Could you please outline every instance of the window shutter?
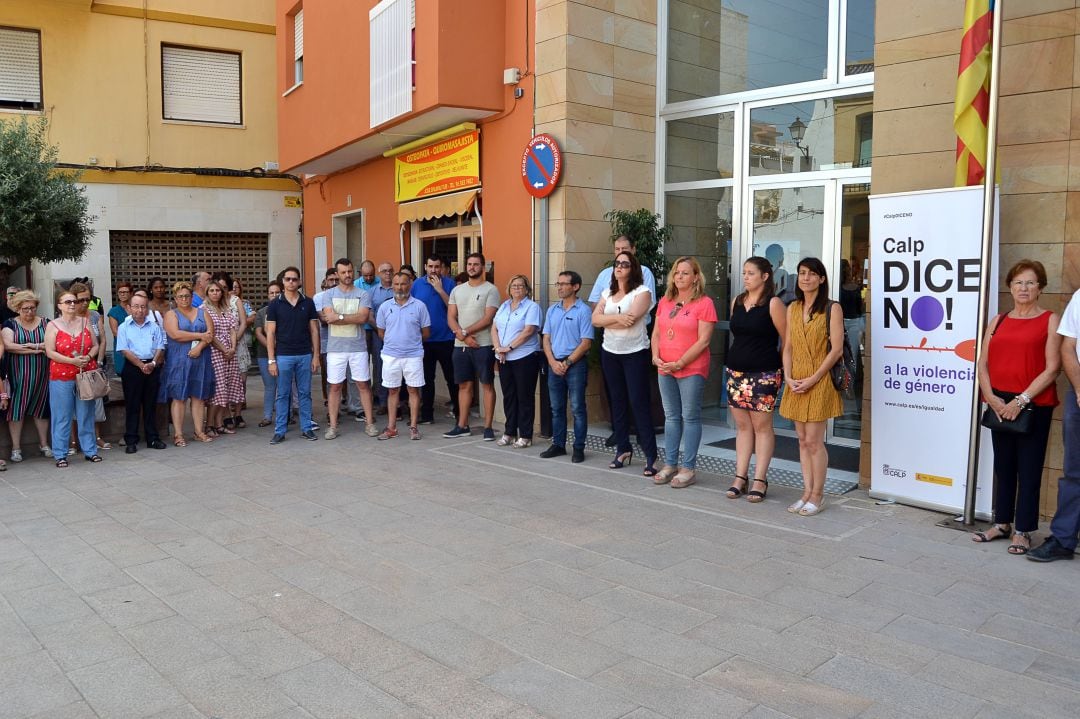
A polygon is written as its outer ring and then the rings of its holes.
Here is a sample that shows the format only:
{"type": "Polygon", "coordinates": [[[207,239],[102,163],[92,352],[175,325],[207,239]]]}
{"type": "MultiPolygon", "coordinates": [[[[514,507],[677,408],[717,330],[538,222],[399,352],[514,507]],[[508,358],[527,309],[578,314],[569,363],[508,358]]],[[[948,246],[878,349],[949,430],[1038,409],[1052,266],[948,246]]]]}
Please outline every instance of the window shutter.
{"type": "Polygon", "coordinates": [[[370,126],[374,127],[412,110],[412,30],[415,10],[413,0],[383,0],[369,12],[370,41],[370,126]]]}
{"type": "Polygon", "coordinates": [[[295,51],[294,56],[294,60],[301,60],[304,54],[304,16],[302,8],[294,17],[294,45],[295,51]]]}
{"type": "Polygon", "coordinates": [[[242,120],[240,91],[241,85],[241,59],[239,53],[223,52],[171,46],[162,46],[163,117],[167,119],[232,124],[241,124],[242,120]]]}
{"type": "Polygon", "coordinates": [[[40,35],[37,31],[8,28],[0,28],[0,105],[40,109],[42,101],[41,82],[40,35]]]}

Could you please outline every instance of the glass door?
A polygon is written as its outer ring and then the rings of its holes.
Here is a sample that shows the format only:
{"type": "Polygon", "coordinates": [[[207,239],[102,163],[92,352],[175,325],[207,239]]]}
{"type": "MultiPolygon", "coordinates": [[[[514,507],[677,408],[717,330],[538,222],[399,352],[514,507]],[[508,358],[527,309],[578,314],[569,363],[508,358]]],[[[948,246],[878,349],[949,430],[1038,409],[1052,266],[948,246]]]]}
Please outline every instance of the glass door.
{"type": "Polygon", "coordinates": [[[869,254],[869,206],[870,184],[868,176],[861,181],[835,181],[836,229],[834,244],[837,248],[836,263],[830,267],[830,275],[837,278],[833,295],[841,304],[848,341],[856,361],[855,384],[852,398],[844,397],[844,415],[833,420],[829,435],[835,443],[857,446],[861,437],[861,412],[863,400],[863,354],[866,332],[866,271],[869,254]]]}

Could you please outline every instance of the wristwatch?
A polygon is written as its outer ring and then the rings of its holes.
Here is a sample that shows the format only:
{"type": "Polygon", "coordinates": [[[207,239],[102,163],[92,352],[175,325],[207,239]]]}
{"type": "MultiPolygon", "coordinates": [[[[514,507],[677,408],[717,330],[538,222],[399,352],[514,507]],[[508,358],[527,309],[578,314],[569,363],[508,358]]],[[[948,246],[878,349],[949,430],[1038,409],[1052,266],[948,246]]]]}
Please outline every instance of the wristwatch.
{"type": "Polygon", "coordinates": [[[566,365],[568,367],[572,366],[573,362],[573,361],[568,355],[568,357],[563,360],[563,361],[566,365]]]}
{"type": "Polygon", "coordinates": [[[338,316],[338,320],[339,322],[344,320],[344,315],[339,313],[338,316]]]}
{"type": "Polygon", "coordinates": [[[268,364],[272,365],[277,363],[276,359],[268,359],[268,364]]]}

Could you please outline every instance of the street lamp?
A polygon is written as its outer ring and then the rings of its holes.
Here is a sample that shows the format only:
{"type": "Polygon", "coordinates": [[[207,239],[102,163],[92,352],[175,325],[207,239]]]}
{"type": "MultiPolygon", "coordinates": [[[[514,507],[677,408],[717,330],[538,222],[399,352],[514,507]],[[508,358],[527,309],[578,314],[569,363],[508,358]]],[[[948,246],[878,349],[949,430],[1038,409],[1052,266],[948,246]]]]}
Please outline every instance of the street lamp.
{"type": "Polygon", "coordinates": [[[809,148],[801,146],[805,135],[806,126],[797,115],[794,122],[788,127],[789,133],[795,145],[802,153],[805,159],[809,160],[809,148]]]}

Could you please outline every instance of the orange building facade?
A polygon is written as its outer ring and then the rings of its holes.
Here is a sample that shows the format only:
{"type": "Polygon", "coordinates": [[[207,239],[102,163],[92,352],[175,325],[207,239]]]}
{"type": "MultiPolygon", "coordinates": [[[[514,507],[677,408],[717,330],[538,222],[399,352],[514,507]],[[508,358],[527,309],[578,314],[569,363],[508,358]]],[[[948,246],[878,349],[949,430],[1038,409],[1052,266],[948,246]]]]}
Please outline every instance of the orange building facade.
{"type": "Polygon", "coordinates": [[[514,273],[533,275],[532,202],[521,181],[520,160],[533,126],[531,55],[535,9],[532,2],[517,4],[494,0],[390,0],[327,4],[277,1],[280,162],[282,170],[304,177],[303,271],[306,288],[317,287],[323,273],[340,256],[421,267],[425,255],[436,251],[457,267],[469,250],[482,249],[500,286],[514,273]]]}

